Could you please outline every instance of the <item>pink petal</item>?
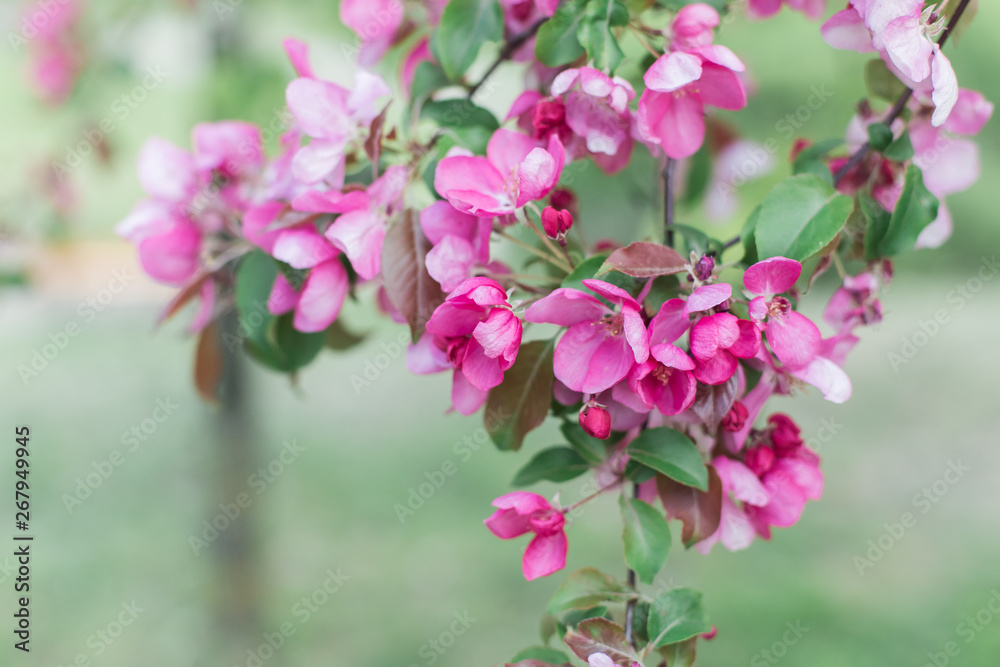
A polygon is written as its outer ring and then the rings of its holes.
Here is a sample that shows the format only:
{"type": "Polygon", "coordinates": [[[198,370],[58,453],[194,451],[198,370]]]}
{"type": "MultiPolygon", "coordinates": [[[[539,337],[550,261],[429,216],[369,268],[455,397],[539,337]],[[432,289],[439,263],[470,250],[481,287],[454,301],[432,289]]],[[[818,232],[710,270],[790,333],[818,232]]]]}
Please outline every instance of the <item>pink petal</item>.
{"type": "Polygon", "coordinates": [[[353,190],[345,193],[334,190],[330,190],[321,192],[316,190],[308,190],[295,197],[292,203],[292,208],[297,211],[327,213],[344,213],[360,209],[367,209],[369,205],[369,197],[367,191],[353,190]]]}
{"type": "Polygon", "coordinates": [[[755,473],[751,469],[741,462],[725,456],[716,456],[711,463],[718,473],[722,482],[724,493],[732,493],[737,500],[761,506],[767,504],[767,492],[755,473]]]}
{"type": "Polygon", "coordinates": [[[292,173],[294,178],[302,183],[309,184],[325,181],[339,187],[343,182],[345,163],[345,142],[339,139],[330,141],[326,140],[313,140],[309,145],[299,148],[294,155],[292,162],[292,173]]]}
{"type": "Polygon", "coordinates": [[[757,321],[764,321],[768,315],[768,298],[764,296],[757,296],[751,300],[748,306],[748,312],[751,318],[757,321]]]}
{"type": "Polygon", "coordinates": [[[505,122],[512,119],[517,118],[530,111],[540,100],[545,99],[543,94],[535,90],[527,90],[519,95],[513,103],[507,115],[504,119],[505,122]]]}
{"type": "Polygon", "coordinates": [[[195,225],[185,221],[176,221],[163,231],[146,236],[138,245],[138,251],[140,262],[143,268],[154,280],[171,285],[181,285],[193,276],[200,264],[201,234],[195,225]]]}
{"type": "Polygon", "coordinates": [[[792,375],[801,380],[820,389],[825,399],[837,404],[846,402],[852,394],[852,388],[850,380],[846,373],[835,363],[829,359],[817,356],[804,368],[790,371],[792,375]]]}
{"type": "Polygon", "coordinates": [[[735,72],[743,72],[745,67],[738,57],[727,47],[720,45],[707,45],[693,50],[699,55],[709,62],[735,72]]]}
{"type": "Polygon", "coordinates": [[[947,131],[958,134],[973,135],[978,134],[992,115],[995,106],[985,99],[982,94],[977,91],[966,89],[959,89],[956,103],[942,127],[947,131]]]}
{"type": "Polygon", "coordinates": [[[138,161],[138,179],[144,190],[153,197],[179,203],[185,202],[196,193],[198,185],[194,155],[166,140],[154,137],[146,141],[141,150],[138,161]]]}
{"type": "Polygon", "coordinates": [[[281,230],[275,238],[272,253],[274,257],[297,269],[310,268],[337,256],[338,252],[311,224],[307,224],[293,228],[281,230]]]}
{"type": "Polygon", "coordinates": [[[500,365],[500,360],[487,356],[486,351],[474,338],[466,347],[466,354],[462,361],[461,370],[470,383],[478,389],[485,391],[500,384],[503,379],[503,371],[500,365]]]}
{"type": "Polygon", "coordinates": [[[473,386],[461,370],[454,370],[451,397],[452,403],[456,411],[465,416],[471,415],[478,411],[485,403],[489,392],[473,386]]]}
{"type": "Polygon", "coordinates": [[[766,330],[768,342],[778,359],[790,370],[795,370],[805,367],[815,358],[820,345],[821,335],[815,324],[806,317],[795,311],[790,311],[783,316],[772,316],[768,321],[766,330]]]}
{"type": "Polygon", "coordinates": [[[648,334],[644,323],[638,310],[625,307],[622,312],[623,320],[623,328],[625,337],[634,354],[635,363],[643,363],[648,359],[649,353],[649,347],[648,334]]]}
{"type": "Polygon", "coordinates": [[[286,100],[289,108],[299,126],[308,135],[312,137],[331,139],[345,139],[352,129],[346,106],[348,91],[335,83],[308,78],[299,78],[292,81],[286,89],[286,100]]]}
{"type": "Polygon", "coordinates": [[[439,372],[451,367],[444,351],[437,347],[434,335],[425,333],[416,343],[408,346],[406,356],[407,369],[413,374],[427,374],[439,372]]]}
{"type": "Polygon", "coordinates": [[[510,367],[516,357],[522,334],[522,328],[521,321],[511,311],[500,308],[493,308],[487,318],[478,324],[473,332],[474,339],[480,343],[487,357],[503,359],[502,366],[510,367]]]}
{"type": "MultiPolygon", "coordinates": [[[[561,72],[556,76],[551,85],[550,93],[554,98],[562,95],[573,87],[579,79],[580,69],[576,68],[570,68],[561,72]]],[[[513,108],[508,117],[512,117],[513,113],[513,108]]],[[[536,102],[541,96],[535,99],[536,102]]]]}
{"type": "Polygon", "coordinates": [[[932,51],[932,44],[923,34],[921,24],[921,16],[917,14],[900,16],[889,22],[885,29],[880,35],[885,48],[894,65],[907,77],[916,83],[922,81],[930,75],[929,61],[932,51]]]}
{"type": "Polygon", "coordinates": [[[438,193],[449,201],[458,211],[484,216],[505,215],[514,211],[514,205],[506,191],[506,184],[503,176],[486,158],[478,157],[455,156],[442,159],[437,165],[434,184],[438,193]]]}
{"type": "Polygon", "coordinates": [[[404,15],[402,3],[397,0],[343,0],[340,4],[340,14],[341,22],[357,34],[362,39],[362,47],[358,57],[358,65],[368,66],[376,63],[389,47],[396,32],[402,23],[404,15]]]}
{"type": "Polygon", "coordinates": [[[931,64],[931,78],[933,86],[932,101],[936,104],[931,120],[932,125],[939,126],[945,122],[958,99],[958,88],[956,75],[948,59],[935,43],[933,58],[931,64]]]}
{"type": "Polygon", "coordinates": [[[272,224],[285,209],[286,205],[281,202],[266,202],[261,205],[248,208],[242,218],[242,229],[247,240],[272,254],[274,244],[281,234],[281,230],[265,231],[272,224]]]}
{"type": "Polygon", "coordinates": [[[551,510],[552,508],[548,501],[542,496],[536,493],[524,491],[515,491],[506,494],[495,499],[491,504],[497,508],[514,510],[517,514],[525,516],[544,511],[551,510]]]}
{"type": "Polygon", "coordinates": [[[522,565],[522,570],[526,580],[530,581],[540,577],[549,575],[565,567],[568,544],[565,532],[559,532],[545,536],[536,536],[529,544],[523,558],[522,565]]]}
{"type": "Polygon", "coordinates": [[[937,218],[921,231],[916,241],[915,248],[937,248],[944,244],[951,236],[953,229],[953,224],[950,212],[943,202],[941,202],[938,209],[938,214],[937,218]]]}
{"type": "Polygon", "coordinates": [[[505,178],[509,178],[516,173],[521,164],[533,150],[537,149],[537,143],[529,137],[521,133],[505,129],[498,129],[492,136],[487,146],[487,159],[497,172],[505,178]]]}
{"type": "Polygon", "coordinates": [[[704,285],[694,290],[687,300],[684,311],[685,316],[695,312],[706,311],[724,302],[730,298],[732,294],[732,286],[727,283],[718,283],[716,284],[704,285]]]}
{"type": "Polygon", "coordinates": [[[871,36],[861,17],[854,8],[849,8],[838,12],[832,16],[823,25],[820,32],[823,38],[829,45],[837,49],[852,50],[863,53],[874,51],[871,36]]]}
{"type": "Polygon", "coordinates": [[[696,56],[688,53],[673,51],[657,59],[644,74],[643,79],[648,89],[665,93],[677,90],[699,79],[702,74],[702,61],[696,56]]]}
{"type": "Polygon", "coordinates": [[[666,301],[662,304],[660,309],[652,319],[649,326],[649,339],[651,345],[674,342],[687,332],[690,325],[690,320],[686,313],[686,302],[678,297],[666,301]]]}
{"type": "Polygon", "coordinates": [[[704,64],[702,76],[697,85],[698,93],[702,104],[729,110],[741,110],[747,105],[746,92],[742,82],[738,75],[731,69],[709,63],[704,64]]]}
{"type": "Polygon", "coordinates": [[[347,110],[350,115],[351,120],[367,127],[371,122],[381,111],[385,105],[379,103],[380,99],[389,96],[393,93],[381,76],[364,70],[355,71],[354,85],[349,94],[346,104],[347,110]]]}
{"type": "Polygon", "coordinates": [[[736,371],[738,363],[735,356],[725,350],[719,350],[715,356],[707,359],[698,359],[696,367],[693,372],[698,381],[710,385],[717,385],[726,382],[736,371]]]}
{"type": "Polygon", "coordinates": [[[296,307],[293,325],[297,330],[305,332],[316,332],[325,330],[338,316],[349,288],[349,282],[346,270],[339,260],[334,259],[313,267],[304,283],[302,292],[296,307]]]}
{"type": "Polygon", "coordinates": [[[605,328],[588,322],[583,322],[570,327],[557,344],[554,357],[554,366],[555,376],[571,389],[587,393],[597,393],[614,385],[625,377],[635,361],[635,354],[624,338],[608,336],[605,328]]]}
{"type": "Polygon", "coordinates": [[[276,278],[269,296],[267,304],[269,312],[274,315],[281,315],[291,311],[297,306],[300,298],[299,292],[295,290],[284,274],[279,273],[276,278]]]}
{"type": "Polygon", "coordinates": [[[527,515],[522,515],[511,509],[498,509],[488,518],[483,522],[492,533],[502,539],[513,539],[530,531],[530,520],[527,515]]]}
{"type": "Polygon", "coordinates": [[[979,149],[975,142],[963,139],[941,137],[931,150],[917,154],[914,159],[914,164],[921,168],[925,185],[934,195],[940,198],[946,195],[963,191],[975,184],[980,175],[979,149]]]}
{"type": "MultiPolygon", "coordinates": [[[[432,278],[440,284],[443,290],[448,291],[455,289],[468,278],[475,263],[471,244],[463,238],[449,235],[427,253],[425,262],[428,272],[432,278]]],[[[450,204],[442,202],[450,208],[450,204]]]]}
{"type": "Polygon", "coordinates": [[[641,307],[628,292],[610,283],[597,279],[584,279],[582,282],[584,286],[613,303],[623,306],[627,306],[633,309],[637,310],[641,307]]]}
{"type": "Polygon", "coordinates": [[[808,500],[817,500],[821,499],[824,483],[823,475],[818,466],[818,456],[813,461],[802,458],[794,457],[779,459],[775,464],[771,472],[787,475],[799,488],[808,500]]]}
{"type": "Polygon", "coordinates": [[[707,360],[716,355],[718,350],[728,348],[740,338],[741,334],[737,318],[729,313],[720,313],[715,315],[704,317],[696,322],[692,329],[689,337],[691,354],[698,360],[707,360]]]}
{"type": "Polygon", "coordinates": [[[429,47],[429,41],[426,37],[419,41],[407,55],[403,61],[400,73],[400,78],[405,91],[409,95],[412,88],[412,83],[416,70],[420,63],[425,62],[429,62],[433,63],[434,59],[429,47]]]}
{"type": "Polygon", "coordinates": [[[728,348],[731,353],[737,357],[745,359],[753,358],[757,354],[761,341],[761,337],[760,330],[756,324],[750,321],[741,319],[736,322],[739,332],[739,336],[728,348]]]}
{"type": "Polygon", "coordinates": [[[595,322],[605,315],[610,314],[610,310],[595,297],[575,289],[569,288],[558,288],[550,294],[533,303],[526,309],[524,318],[526,322],[555,324],[560,326],[567,327],[583,322],[595,322]]]}
{"type": "Polygon", "coordinates": [[[479,323],[486,315],[486,309],[482,308],[458,305],[452,302],[447,301],[435,309],[426,325],[426,329],[429,333],[447,338],[465,336],[471,334],[479,323]]]}
{"type": "Polygon", "coordinates": [[[661,394],[655,404],[658,410],[664,415],[671,416],[679,414],[690,408],[696,397],[697,382],[692,372],[685,371],[674,371],[668,381],[663,387],[661,394]]]}
{"type": "Polygon", "coordinates": [[[802,266],[798,261],[778,256],[758,262],[747,269],[744,275],[744,287],[753,294],[771,296],[785,292],[791,289],[801,274],[802,266]]]}
{"type": "Polygon", "coordinates": [[[651,356],[665,366],[672,368],[686,370],[693,370],[695,366],[695,362],[682,349],[670,344],[659,344],[651,347],[650,352],[651,356]]]}
{"type": "Polygon", "coordinates": [[[211,123],[200,123],[193,128],[193,142],[195,149],[195,158],[197,169],[206,171],[218,169],[232,176],[241,174],[245,169],[258,166],[263,163],[265,157],[260,129],[251,123],[236,121],[223,121],[211,123]]]}
{"type": "Polygon", "coordinates": [[[480,218],[457,210],[446,201],[438,201],[423,209],[420,214],[420,223],[423,233],[432,244],[438,244],[447,236],[456,236],[471,243],[478,233],[480,218]]]}
{"type": "MultiPolygon", "coordinates": [[[[561,172],[562,165],[557,162],[556,158],[544,149],[535,147],[526,157],[517,170],[518,180],[518,194],[515,206],[520,207],[531,201],[537,201],[546,196],[558,180],[561,172]]],[[[553,139],[558,143],[558,136],[554,134],[553,139]]]]}
{"type": "Polygon", "coordinates": [[[315,78],[309,60],[309,46],[304,42],[294,38],[288,38],[283,41],[283,46],[290,61],[297,74],[301,77],[310,78],[315,78]]]}
{"type": "Polygon", "coordinates": [[[385,226],[379,216],[369,211],[355,211],[341,215],[327,230],[325,236],[333,244],[344,251],[358,275],[367,280],[375,277],[381,271],[381,254],[386,231],[385,226]]]}
{"type": "Polygon", "coordinates": [[[695,95],[676,96],[670,93],[660,93],[647,89],[640,99],[638,113],[639,124],[643,134],[660,145],[668,156],[678,160],[694,154],[702,144],[705,130],[703,106],[699,97],[695,95]]]}

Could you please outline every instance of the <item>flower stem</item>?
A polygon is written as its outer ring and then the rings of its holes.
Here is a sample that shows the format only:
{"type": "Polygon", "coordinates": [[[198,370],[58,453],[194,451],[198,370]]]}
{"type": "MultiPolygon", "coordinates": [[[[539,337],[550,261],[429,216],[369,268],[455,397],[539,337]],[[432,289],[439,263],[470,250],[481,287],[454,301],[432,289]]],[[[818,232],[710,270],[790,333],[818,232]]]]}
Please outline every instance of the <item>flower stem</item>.
{"type": "MultiPolygon", "coordinates": [[[[630,598],[626,605],[625,628],[625,643],[632,644],[633,633],[634,611],[636,603],[636,598],[630,598]]],[[[636,583],[636,572],[632,569],[627,569],[627,583],[630,588],[635,589],[636,583]]],[[[633,498],[639,498],[639,484],[634,482],[632,492],[633,498]]]]}
{"type": "Polygon", "coordinates": [[[676,162],[673,158],[668,157],[662,173],[664,184],[664,239],[667,246],[673,246],[673,232],[671,228],[674,221],[675,195],[673,188],[673,178],[676,162]]]}
{"type": "Polygon", "coordinates": [[[561,258],[556,257],[521,240],[513,236],[502,230],[497,230],[496,233],[501,237],[508,240],[530,253],[535,255],[544,260],[565,271],[570,272],[570,269],[562,262],[561,258]]]}
{"type": "Polygon", "coordinates": [[[617,480],[607,486],[601,488],[589,495],[567,507],[562,510],[563,514],[568,514],[584,504],[603,494],[620,486],[622,480],[617,480]]]}

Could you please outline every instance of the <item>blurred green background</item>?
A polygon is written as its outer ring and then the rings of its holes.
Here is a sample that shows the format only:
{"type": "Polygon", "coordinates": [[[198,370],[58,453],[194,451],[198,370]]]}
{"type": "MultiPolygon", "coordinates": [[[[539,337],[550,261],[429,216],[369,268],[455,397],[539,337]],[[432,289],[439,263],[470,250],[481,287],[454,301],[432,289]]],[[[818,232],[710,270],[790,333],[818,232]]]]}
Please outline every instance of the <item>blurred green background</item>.
{"type": "MultiPolygon", "coordinates": [[[[483,665],[501,663],[537,640],[538,615],[563,575],[526,583],[518,565],[525,541],[499,542],[480,523],[530,453],[559,441],[552,423],[531,435],[520,455],[459,444],[484,440],[479,418],[447,415],[449,376],[411,376],[395,347],[399,331],[374,317],[367,304],[349,304],[343,317],[368,340],[347,354],[325,353],[293,383],[249,364],[247,423],[259,465],[268,466],[291,440],[303,450],[265,485],[237,480],[253,501],[220,537],[195,553],[190,541],[234,499],[218,483],[227,477],[217,414],[198,400],[190,379],[194,344],[176,324],[154,332],[154,317],[169,295],[138,276],[132,252],[111,230],[141,195],[132,167],[141,142],[155,133],[187,146],[190,126],[201,120],[234,116],[266,125],[283,104],[283,88],[292,75],[279,44],[285,35],[310,40],[319,75],[349,82],[352,72],[339,47],[354,40],[338,25],[336,3],[302,2],[131,3],[91,2],[85,22],[100,68],[86,75],[69,106],[52,110],[34,100],[24,82],[25,53],[4,49],[0,200],[0,262],[29,272],[33,284],[0,290],[0,351],[4,433],[1,489],[13,486],[13,426],[31,425],[33,506],[33,642],[30,657],[14,651],[9,629],[0,664],[70,665],[82,655],[94,665],[254,665],[248,654],[284,625],[294,630],[266,665],[483,665]],[[108,116],[112,101],[136,85],[148,65],[160,65],[170,74],[109,136],[110,164],[91,156],[72,175],[78,206],[61,220],[39,194],[38,167],[62,157],[89,122],[108,116]],[[23,382],[17,370],[71,321],[82,329],[38,376],[23,382]],[[402,524],[394,508],[448,460],[458,470],[402,524]],[[68,511],[64,498],[116,451],[125,458],[83,503],[68,511]],[[100,293],[116,268],[137,275],[91,322],[79,303],[100,293]],[[153,415],[159,399],[179,406],[131,451],[122,435],[153,415]],[[359,391],[352,382],[385,352],[392,361],[359,391]],[[142,610],[118,633],[123,603],[142,610]],[[250,560],[225,535],[251,537],[250,560]],[[331,571],[340,582],[335,594],[319,594],[331,571]],[[449,635],[457,613],[469,627],[459,637],[449,635]]],[[[914,253],[898,262],[881,325],[866,330],[846,366],[855,386],[852,401],[836,407],[815,394],[773,401],[771,409],[790,412],[822,452],[827,483],[823,500],[810,504],[799,525],[736,555],[717,548],[708,558],[675,547],[658,583],[702,588],[719,637],[701,645],[701,665],[923,666],[954,641],[958,655],[936,657],[937,665],[994,665],[1000,655],[1000,618],[986,607],[1000,608],[998,477],[1000,280],[992,280],[1000,235],[995,202],[1000,151],[995,121],[979,137],[983,176],[975,189],[948,198],[957,229],[944,249],[914,253]],[[893,370],[888,360],[943,308],[948,318],[910,360],[893,370]],[[941,481],[951,465],[967,468],[953,485],[941,481]],[[917,520],[901,534],[892,526],[907,511],[917,520]],[[794,643],[784,643],[789,623],[805,630],[794,643]],[[856,564],[882,539],[870,568],[856,564]],[[931,505],[914,497],[927,487],[936,500],[931,505]]],[[[744,112],[726,115],[749,138],[780,143],[776,172],[741,189],[742,210],[716,232],[725,239],[767,189],[788,172],[783,158],[791,142],[775,123],[807,101],[811,86],[826,85],[833,95],[799,130],[814,140],[840,135],[863,91],[862,55],[831,50],[818,37],[818,25],[786,10],[773,20],[751,25],[740,19],[724,26],[719,39],[746,60],[758,91],[744,112]]],[[[587,230],[627,238],[649,233],[659,216],[655,176],[642,159],[624,175],[609,180],[584,169],[576,183],[587,230]]],[[[947,49],[961,84],[1000,101],[997,67],[1000,6],[985,1],[969,33],[947,49]]],[[[590,505],[571,526],[568,571],[588,564],[619,575],[624,571],[616,503],[609,497],[590,505]]],[[[517,92],[513,66],[499,74],[504,84],[484,103],[501,115],[517,92]]],[[[9,620],[14,606],[12,557],[0,558],[0,608],[9,620]]],[[[534,490],[570,503],[581,496],[582,479],[534,490]]],[[[829,275],[808,305],[815,318],[834,285],[829,275]]],[[[3,32],[17,28],[17,7],[4,3],[3,32]]],[[[703,225],[699,211],[684,211],[679,221],[703,225]]],[[[4,526],[13,521],[11,502],[3,502],[4,526]]]]}

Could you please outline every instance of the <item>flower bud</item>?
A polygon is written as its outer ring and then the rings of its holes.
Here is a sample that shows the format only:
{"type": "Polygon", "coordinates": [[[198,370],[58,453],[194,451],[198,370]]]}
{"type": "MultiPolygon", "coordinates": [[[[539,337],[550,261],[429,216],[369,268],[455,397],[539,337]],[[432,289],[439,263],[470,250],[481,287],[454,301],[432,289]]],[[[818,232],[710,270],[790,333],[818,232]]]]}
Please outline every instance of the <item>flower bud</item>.
{"type": "Polygon", "coordinates": [[[726,431],[733,432],[738,431],[743,428],[748,417],[748,412],[745,406],[739,401],[735,401],[729,411],[724,418],[722,422],[722,426],[726,431]]]}
{"type": "Polygon", "coordinates": [[[600,439],[606,439],[610,436],[611,428],[611,417],[606,408],[595,403],[587,403],[583,408],[579,414],[579,422],[584,431],[593,437],[600,439]]]}
{"type": "Polygon", "coordinates": [[[572,226],[573,222],[572,216],[568,210],[557,210],[550,206],[544,208],[541,215],[542,225],[545,232],[550,238],[556,239],[564,236],[572,226]]]}
{"type": "Polygon", "coordinates": [[[565,107],[561,101],[557,99],[540,101],[533,108],[531,114],[532,125],[535,130],[536,138],[543,138],[550,130],[556,130],[564,124],[565,118],[565,107]]]}
{"type": "Polygon", "coordinates": [[[795,139],[789,154],[789,161],[794,162],[802,152],[811,146],[813,142],[809,139],[800,137],[795,139]]]}
{"type": "Polygon", "coordinates": [[[709,255],[703,255],[697,262],[694,268],[695,277],[700,281],[704,281],[710,278],[715,267],[715,261],[713,257],[709,255]]]}
{"type": "Polygon", "coordinates": [[[773,465],[775,458],[775,453],[771,448],[762,445],[758,445],[747,450],[744,456],[744,464],[759,477],[766,473],[773,465]]]}
{"type": "Polygon", "coordinates": [[[711,630],[706,633],[702,633],[701,637],[703,640],[708,641],[714,639],[718,631],[716,626],[712,624],[711,630]]]}
{"type": "Polygon", "coordinates": [[[783,457],[791,456],[803,443],[799,428],[789,416],[779,413],[774,413],[767,419],[771,429],[770,438],[777,455],[783,457]]]}
{"type": "Polygon", "coordinates": [[[573,191],[567,188],[556,188],[549,194],[549,204],[558,210],[563,209],[568,210],[573,217],[578,217],[579,213],[577,197],[573,191]]]}

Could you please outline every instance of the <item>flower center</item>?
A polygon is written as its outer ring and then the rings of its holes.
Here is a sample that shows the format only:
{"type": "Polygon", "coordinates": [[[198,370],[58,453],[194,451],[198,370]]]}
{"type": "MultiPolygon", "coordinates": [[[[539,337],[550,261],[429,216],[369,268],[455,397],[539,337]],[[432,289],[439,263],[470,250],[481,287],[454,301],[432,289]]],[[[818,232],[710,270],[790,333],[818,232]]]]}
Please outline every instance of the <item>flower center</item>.
{"type": "Polygon", "coordinates": [[[787,298],[779,296],[773,298],[768,304],[768,314],[772,317],[782,317],[788,313],[791,309],[791,305],[787,298]]]}
{"type": "Polygon", "coordinates": [[[658,364],[656,368],[650,374],[662,384],[667,385],[674,370],[661,364],[658,364]]]}
{"type": "Polygon", "coordinates": [[[621,313],[609,314],[602,317],[600,321],[605,327],[609,336],[616,337],[622,334],[624,327],[623,321],[624,319],[621,313]]]}

